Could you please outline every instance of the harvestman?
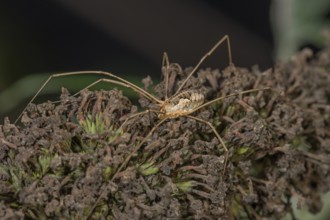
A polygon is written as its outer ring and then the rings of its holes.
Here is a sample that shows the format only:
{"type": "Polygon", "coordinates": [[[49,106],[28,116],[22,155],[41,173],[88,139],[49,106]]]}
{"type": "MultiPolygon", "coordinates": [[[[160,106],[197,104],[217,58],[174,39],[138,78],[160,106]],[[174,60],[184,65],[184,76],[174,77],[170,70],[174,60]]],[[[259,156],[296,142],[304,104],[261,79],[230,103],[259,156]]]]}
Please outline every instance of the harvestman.
{"type": "MultiPolygon", "coordinates": [[[[143,89],[128,81],[109,72],[99,71],[82,71],[54,74],[49,77],[29,102],[29,104],[32,103],[51,79],[59,77],[66,76],[89,74],[104,75],[113,79],[103,78],[98,80],[89,85],[85,89],[89,88],[101,82],[111,83],[127,87],[138,93],[157,105],[160,108],[157,110],[149,109],[132,115],[127,118],[121,126],[122,127],[126,122],[134,117],[151,112],[155,112],[160,120],[149,132],[145,137],[126,158],[113,176],[108,184],[112,182],[128,163],[132,157],[143,145],[156,129],[168,119],[176,118],[182,116],[196,120],[209,126],[212,130],[221,144],[225,152],[225,157],[223,173],[224,174],[228,157],[228,149],[214,126],[209,122],[197,117],[190,115],[193,113],[213,103],[229,97],[269,89],[269,88],[254,89],[242,91],[225,96],[219,97],[205,103],[204,102],[204,95],[194,90],[181,91],[189,79],[196,71],[204,61],[208,57],[225,41],[227,42],[228,56],[230,65],[232,64],[232,60],[229,36],[225,35],[203,56],[187,77],[181,84],[175,93],[170,97],[168,97],[168,79],[169,59],[165,52],[163,56],[163,68],[165,68],[165,99],[161,100],[157,98],[143,89]]],[[[95,204],[91,209],[89,215],[90,216],[105,192],[105,188],[101,193],[95,204]]],[[[27,108],[27,105],[15,122],[16,124],[27,108]]]]}

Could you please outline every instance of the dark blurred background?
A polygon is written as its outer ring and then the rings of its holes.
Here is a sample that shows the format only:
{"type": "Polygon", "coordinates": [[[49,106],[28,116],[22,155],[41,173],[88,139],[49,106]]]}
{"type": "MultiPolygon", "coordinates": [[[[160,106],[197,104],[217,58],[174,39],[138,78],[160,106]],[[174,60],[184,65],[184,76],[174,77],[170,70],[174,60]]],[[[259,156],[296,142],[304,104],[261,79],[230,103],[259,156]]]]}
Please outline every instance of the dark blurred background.
{"type": "MultiPolygon", "coordinates": [[[[160,79],[162,55],[165,50],[169,55],[170,61],[180,63],[183,67],[194,66],[204,54],[222,37],[227,33],[230,37],[234,64],[249,67],[257,63],[261,69],[271,68],[276,59],[281,57],[276,48],[290,49],[281,37],[293,29],[291,24],[296,22],[291,16],[297,12],[307,15],[296,6],[293,14],[291,10],[294,5],[293,0],[284,1],[258,0],[240,1],[194,0],[184,1],[167,0],[149,1],[145,0],[133,1],[124,0],[120,1],[98,0],[50,0],[46,1],[36,0],[0,0],[0,115],[1,121],[6,114],[13,121],[49,75],[55,73],[80,70],[103,70],[112,72],[138,84],[143,77],[150,75],[156,81],[160,79]]],[[[68,87],[72,93],[95,81],[94,77],[83,77],[79,76],[54,80],[47,86],[40,98],[56,100],[60,93],[61,86],[68,87]]],[[[225,43],[201,67],[224,68],[228,63],[228,55],[225,43]]],[[[300,47],[306,44],[321,47],[316,43],[307,40],[294,47],[300,47]]],[[[324,11],[322,16],[329,16],[324,11]]],[[[289,43],[293,46],[292,39],[289,43]]],[[[293,49],[286,54],[292,53],[293,49]]]]}

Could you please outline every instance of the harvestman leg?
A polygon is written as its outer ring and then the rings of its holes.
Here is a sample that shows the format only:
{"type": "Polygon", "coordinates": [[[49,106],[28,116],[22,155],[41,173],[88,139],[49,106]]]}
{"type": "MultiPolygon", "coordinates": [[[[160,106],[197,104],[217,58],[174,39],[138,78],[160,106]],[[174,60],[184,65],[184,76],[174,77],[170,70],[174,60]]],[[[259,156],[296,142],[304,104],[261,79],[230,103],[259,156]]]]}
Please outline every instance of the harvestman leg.
{"type": "MultiPolygon", "coordinates": [[[[102,81],[108,82],[126,87],[131,89],[137,92],[145,97],[151,101],[153,101],[159,104],[163,102],[146,91],[124,79],[113,74],[108,72],[100,71],[78,71],[76,72],[71,72],[56,74],[51,75],[40,88],[37,92],[32,98],[29,102],[28,104],[32,103],[40,93],[50,81],[54,78],[63,77],[63,76],[84,75],[103,75],[114,78],[117,80],[106,79],[102,79],[98,80],[86,88],[88,88],[102,81]]],[[[19,116],[15,121],[14,124],[16,124],[26,110],[28,106],[29,105],[27,105],[19,116]]]]}
{"type": "Polygon", "coordinates": [[[200,60],[191,72],[183,82],[175,93],[174,96],[178,94],[182,89],[189,79],[196,71],[205,60],[208,57],[225,41],[227,42],[228,53],[229,65],[233,64],[232,63],[232,58],[231,51],[230,40],[228,35],[226,35],[220,39],[203,57],[200,60]]]}
{"type": "MultiPolygon", "coordinates": [[[[99,83],[103,82],[116,84],[121,85],[127,87],[127,85],[125,84],[114,80],[102,78],[92,83],[81,90],[73,95],[74,96],[78,95],[82,90],[88,89],[94,86],[99,83]]],[[[152,112],[156,112],[156,111],[149,109],[144,111],[135,113],[127,117],[123,123],[121,125],[119,129],[122,129],[127,122],[131,119],[138,116],[146,114],[152,112]]],[[[137,90],[132,89],[135,91],[137,90]]]]}
{"type": "Polygon", "coordinates": [[[151,109],[147,109],[147,110],[140,112],[135,113],[127,117],[123,123],[121,125],[119,129],[123,129],[124,125],[131,119],[138,116],[150,113],[151,112],[158,113],[158,112],[151,109]]]}
{"type": "MultiPolygon", "coordinates": [[[[226,154],[225,157],[224,167],[223,174],[224,176],[228,158],[228,149],[225,144],[218,132],[217,132],[215,128],[211,123],[200,118],[189,115],[186,115],[186,117],[191,118],[206,124],[211,128],[217,137],[224,149],[226,154]]],[[[195,112],[200,109],[205,107],[211,104],[227,98],[235,96],[253,92],[256,92],[272,89],[267,87],[268,88],[254,89],[247,90],[240,92],[234,93],[229,95],[220,97],[205,103],[202,105],[198,107],[192,112],[191,113],[195,112]]]]}
{"type": "Polygon", "coordinates": [[[168,86],[169,74],[168,69],[169,71],[169,60],[168,56],[166,52],[163,53],[162,69],[165,68],[164,72],[165,70],[165,100],[169,99],[168,98],[168,86]]]}
{"type": "Polygon", "coordinates": [[[122,171],[122,170],[127,164],[130,160],[133,155],[138,152],[138,151],[143,145],[147,140],[159,126],[165,122],[165,121],[170,118],[165,118],[163,119],[155,125],[143,139],[133,150],[125,159],[125,160],[117,170],[115,174],[113,176],[110,181],[111,182],[117,177],[118,173],[122,171]]]}
{"type": "Polygon", "coordinates": [[[187,115],[184,117],[190,118],[203,123],[209,126],[212,130],[216,136],[223,147],[225,151],[225,158],[223,172],[223,176],[224,176],[226,168],[226,166],[228,158],[228,149],[225,144],[223,140],[219,134],[216,130],[216,128],[209,122],[200,118],[189,115],[187,115]]]}
{"type": "Polygon", "coordinates": [[[199,110],[211,104],[227,98],[236,96],[249,93],[262,91],[266,90],[270,90],[273,88],[267,87],[263,87],[265,88],[253,89],[247,90],[239,92],[233,93],[232,94],[220,97],[214,99],[205,103],[198,107],[193,110],[190,114],[197,111],[198,110],[199,110]]]}

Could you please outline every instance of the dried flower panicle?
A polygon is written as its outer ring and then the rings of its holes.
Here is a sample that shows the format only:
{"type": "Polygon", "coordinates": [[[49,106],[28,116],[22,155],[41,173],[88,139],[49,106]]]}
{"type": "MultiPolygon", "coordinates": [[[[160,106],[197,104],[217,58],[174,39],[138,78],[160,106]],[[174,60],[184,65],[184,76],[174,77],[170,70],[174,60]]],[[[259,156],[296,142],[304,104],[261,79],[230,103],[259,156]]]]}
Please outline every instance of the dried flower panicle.
{"type": "MultiPolygon", "coordinates": [[[[319,212],[322,207],[320,196],[329,190],[330,153],[330,51],[329,47],[315,56],[307,48],[286,63],[278,63],[274,68],[262,72],[256,66],[251,70],[230,66],[223,71],[208,69],[201,70],[189,80],[185,88],[196,88],[203,92],[208,100],[235,92],[255,88],[271,87],[273,89],[229,98],[195,112],[199,117],[212,123],[228,145],[229,153],[225,174],[221,175],[225,158],[218,141],[211,129],[206,125],[185,117],[168,120],[157,129],[112,183],[108,182],[138,142],[143,139],[159,120],[153,112],[128,121],[125,126],[121,126],[128,116],[137,112],[137,108],[118,90],[104,91],[83,91],[76,98],[63,89],[60,103],[56,105],[50,102],[30,106],[23,117],[21,126],[15,126],[6,119],[0,127],[0,219],[43,219],[48,218],[101,219],[109,218],[120,219],[180,219],[184,218],[201,219],[261,219],[273,216],[279,219],[292,211],[291,198],[297,198],[299,205],[313,213],[319,212]]],[[[183,69],[177,64],[171,64],[168,89],[171,96],[192,69],[183,69]]],[[[165,95],[163,82],[153,88],[161,99],[165,95]]],[[[146,108],[151,104],[141,97],[140,103],[146,108]]],[[[146,89],[151,84],[151,80],[144,80],[146,89]]]]}

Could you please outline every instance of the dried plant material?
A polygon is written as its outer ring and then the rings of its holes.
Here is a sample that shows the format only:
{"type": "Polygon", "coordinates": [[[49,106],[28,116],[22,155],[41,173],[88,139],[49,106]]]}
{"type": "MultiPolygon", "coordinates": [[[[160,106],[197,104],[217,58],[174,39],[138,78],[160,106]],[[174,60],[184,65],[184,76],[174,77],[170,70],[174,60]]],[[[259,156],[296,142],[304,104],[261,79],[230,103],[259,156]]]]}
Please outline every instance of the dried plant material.
{"type": "MultiPolygon", "coordinates": [[[[91,208],[97,204],[89,218],[96,219],[111,217],[115,219],[238,219],[242,218],[259,219],[270,217],[280,218],[293,211],[289,199],[299,197],[299,205],[313,213],[319,212],[322,207],[320,195],[329,191],[330,158],[329,154],[330,138],[330,48],[326,48],[321,53],[314,57],[309,50],[303,51],[286,63],[280,63],[272,70],[262,72],[257,68],[249,69],[230,66],[221,72],[210,69],[201,70],[197,77],[192,76],[187,83],[187,87],[201,89],[207,101],[235,92],[271,86],[272,90],[230,97],[199,110],[194,115],[213,124],[226,143],[228,150],[227,171],[222,175],[225,156],[212,129],[204,123],[185,117],[170,119],[157,128],[109,185],[109,180],[137,145],[159,121],[154,112],[128,121],[124,130],[121,126],[129,115],[136,113],[136,109],[126,97],[118,90],[92,92],[85,90],[76,97],[71,96],[64,90],[59,104],[45,103],[30,106],[22,121],[24,125],[20,127],[13,125],[7,120],[0,127],[0,218],[63,218],[84,219],[91,208]]],[[[168,87],[171,95],[187,77],[192,68],[183,69],[177,64],[170,64],[171,73],[168,87]]],[[[159,98],[163,98],[165,85],[162,83],[153,87],[159,98]]],[[[145,80],[147,87],[150,80],[145,80]]]]}

